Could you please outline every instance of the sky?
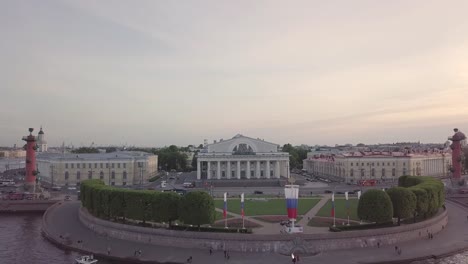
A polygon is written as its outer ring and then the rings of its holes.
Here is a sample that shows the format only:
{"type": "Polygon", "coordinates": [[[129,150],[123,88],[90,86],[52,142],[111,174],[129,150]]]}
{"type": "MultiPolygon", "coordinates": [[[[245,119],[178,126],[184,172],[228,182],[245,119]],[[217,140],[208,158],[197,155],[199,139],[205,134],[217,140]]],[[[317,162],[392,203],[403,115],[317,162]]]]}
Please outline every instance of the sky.
{"type": "Polygon", "coordinates": [[[146,1],[4,0],[0,4],[0,145],[22,144],[20,138],[28,133],[26,128],[43,126],[49,145],[89,146],[93,142],[97,145],[164,146],[173,144],[183,146],[234,137],[237,133],[281,144],[328,144],[387,143],[407,141],[445,142],[455,126],[468,133],[468,1],[398,1],[311,1],[240,0],[146,1]]]}

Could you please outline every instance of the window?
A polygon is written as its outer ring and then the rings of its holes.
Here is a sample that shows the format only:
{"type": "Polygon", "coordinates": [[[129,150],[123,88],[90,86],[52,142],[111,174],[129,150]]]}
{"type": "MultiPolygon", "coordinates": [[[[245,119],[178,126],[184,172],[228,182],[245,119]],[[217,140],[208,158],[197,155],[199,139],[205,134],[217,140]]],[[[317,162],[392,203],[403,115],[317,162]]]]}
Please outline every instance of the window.
{"type": "Polygon", "coordinates": [[[252,170],[250,174],[252,176],[250,177],[255,177],[255,172],[252,170]]]}
{"type": "Polygon", "coordinates": [[[353,163],[351,163],[351,166],[353,166],[353,163]]]}
{"type": "Polygon", "coordinates": [[[104,174],[101,170],[100,175],[100,179],[103,180],[104,178],[104,174]]]}
{"type": "Polygon", "coordinates": [[[65,163],[65,168],[68,169],[68,163],[65,163]]]}
{"type": "Polygon", "coordinates": [[[406,168],[403,168],[403,176],[407,175],[406,174],[406,168]]]}
{"type": "Polygon", "coordinates": [[[77,180],[81,180],[79,179],[81,178],[80,171],[77,171],[77,172],[76,176],[77,180]]]}
{"type": "Polygon", "coordinates": [[[122,183],[123,187],[124,186],[128,184],[125,182],[122,183]]]}
{"type": "Polygon", "coordinates": [[[88,174],[88,179],[92,179],[92,171],[89,171],[88,174]]]}
{"type": "Polygon", "coordinates": [[[88,165],[89,170],[90,169],[92,168],[92,164],[90,162],[88,165]]]}
{"type": "Polygon", "coordinates": [[[80,168],[81,163],[80,165],[78,162],[77,167],[78,168],[80,168]]]}
{"type": "Polygon", "coordinates": [[[354,171],[352,168],[350,171],[350,177],[354,177],[354,171]]]}
{"type": "MultiPolygon", "coordinates": [[[[123,179],[127,179],[127,173],[125,170],[123,173],[123,179]]],[[[224,171],[223,172],[224,174],[224,171]]]]}
{"type": "Polygon", "coordinates": [[[235,171],[231,171],[231,178],[234,178],[235,176],[235,171]]]}
{"type": "Polygon", "coordinates": [[[380,163],[377,163],[377,166],[380,166],[380,163]]]}
{"type": "Polygon", "coordinates": [[[126,168],[126,163],[123,163],[123,168],[126,168]]]}
{"type": "Polygon", "coordinates": [[[264,172],[263,169],[260,173],[260,176],[263,177],[264,176],[264,172]]]}
{"type": "Polygon", "coordinates": [[[371,170],[371,176],[374,177],[375,177],[375,170],[373,167],[371,170]]]}
{"type": "Polygon", "coordinates": [[[97,168],[97,163],[94,163],[94,168],[97,168]]]}
{"type": "Polygon", "coordinates": [[[361,166],[364,166],[364,163],[362,163],[361,166]]]}
{"type": "Polygon", "coordinates": [[[120,168],[120,163],[117,163],[117,168],[121,169],[120,168]]]}
{"type": "Polygon", "coordinates": [[[395,166],[395,162],[393,162],[393,166],[395,166]]]}
{"type": "Polygon", "coordinates": [[[100,168],[102,169],[103,168],[103,164],[101,162],[100,164],[100,168]]]}
{"type": "Polygon", "coordinates": [[[111,163],[111,167],[114,168],[114,163],[111,163]]]}
{"type": "Polygon", "coordinates": [[[361,177],[364,177],[365,175],[364,169],[361,169],[361,177]]]}
{"type": "Polygon", "coordinates": [[[221,177],[224,177],[222,178],[226,177],[225,172],[226,171],[222,171],[221,173],[221,177]]]}
{"type": "Polygon", "coordinates": [[[392,176],[395,176],[396,174],[396,170],[394,167],[392,170],[392,176]]]}
{"type": "Polygon", "coordinates": [[[106,168],[109,168],[109,164],[107,162],[106,164],[106,168]]]}
{"type": "Polygon", "coordinates": [[[81,168],[86,168],[86,164],[84,163],[83,162],[83,167],[81,168]]]}
{"type": "Polygon", "coordinates": [[[111,174],[111,179],[115,179],[115,173],[113,170],[111,174]]]}
{"type": "Polygon", "coordinates": [[[67,180],[69,179],[69,173],[70,172],[66,171],[64,176],[66,181],[67,180]]]}
{"type": "Polygon", "coordinates": [[[374,166],[374,163],[370,164],[373,166],[374,166]]]}
{"type": "Polygon", "coordinates": [[[406,164],[407,163],[403,162],[403,166],[406,166],[406,164]]]}
{"type": "Polygon", "coordinates": [[[367,166],[369,166],[369,163],[367,163],[367,166]]]}
{"type": "Polygon", "coordinates": [[[387,165],[390,166],[390,162],[388,162],[387,165]]]}
{"type": "Polygon", "coordinates": [[[385,169],[382,169],[382,177],[385,177],[385,169]]]}
{"type": "Polygon", "coordinates": [[[72,170],[74,168],[74,164],[72,162],[71,166],[72,170]]]}

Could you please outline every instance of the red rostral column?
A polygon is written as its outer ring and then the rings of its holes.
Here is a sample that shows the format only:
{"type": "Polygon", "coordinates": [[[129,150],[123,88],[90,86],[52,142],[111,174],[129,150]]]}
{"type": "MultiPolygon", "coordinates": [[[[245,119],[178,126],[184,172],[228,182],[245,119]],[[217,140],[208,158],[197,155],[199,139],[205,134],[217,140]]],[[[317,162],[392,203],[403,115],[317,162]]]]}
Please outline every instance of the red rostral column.
{"type": "Polygon", "coordinates": [[[454,179],[460,179],[461,177],[462,163],[462,156],[461,141],[466,139],[466,136],[456,128],[454,130],[455,134],[451,137],[447,138],[453,142],[450,146],[452,150],[452,173],[454,179]]]}
{"type": "Polygon", "coordinates": [[[25,136],[21,139],[27,142],[25,146],[26,152],[26,176],[25,187],[28,188],[34,186],[36,179],[37,172],[36,169],[36,157],[35,152],[37,148],[36,143],[36,137],[32,135],[32,133],[34,129],[33,128],[29,128],[30,135],[26,136],[25,136]]]}

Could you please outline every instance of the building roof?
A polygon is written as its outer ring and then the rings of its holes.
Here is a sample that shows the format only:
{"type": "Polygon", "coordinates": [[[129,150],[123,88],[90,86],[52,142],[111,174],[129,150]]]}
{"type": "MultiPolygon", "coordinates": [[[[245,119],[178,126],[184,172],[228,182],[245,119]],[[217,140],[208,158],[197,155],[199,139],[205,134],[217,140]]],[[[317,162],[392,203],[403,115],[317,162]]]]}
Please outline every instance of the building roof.
{"type": "Polygon", "coordinates": [[[139,159],[146,158],[149,156],[156,156],[156,155],[149,153],[137,151],[119,151],[121,152],[103,153],[84,153],[80,154],[74,153],[64,153],[66,154],[58,153],[38,153],[36,158],[43,160],[56,160],[83,161],[103,160],[107,159],[111,160],[134,159],[139,159]]]}

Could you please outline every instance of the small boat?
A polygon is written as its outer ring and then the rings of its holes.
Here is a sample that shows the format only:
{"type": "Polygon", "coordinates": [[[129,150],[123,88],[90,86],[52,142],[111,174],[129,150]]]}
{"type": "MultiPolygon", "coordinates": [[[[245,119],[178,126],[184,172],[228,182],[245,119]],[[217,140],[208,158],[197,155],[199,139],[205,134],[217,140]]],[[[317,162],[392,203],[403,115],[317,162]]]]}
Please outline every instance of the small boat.
{"type": "Polygon", "coordinates": [[[81,256],[75,259],[75,263],[80,264],[94,264],[98,262],[98,260],[93,258],[95,257],[92,255],[89,256],[87,255],[83,256],[81,256]]]}

